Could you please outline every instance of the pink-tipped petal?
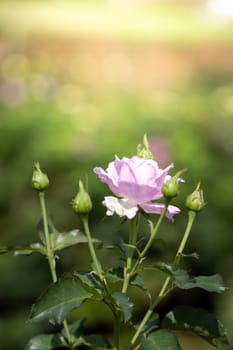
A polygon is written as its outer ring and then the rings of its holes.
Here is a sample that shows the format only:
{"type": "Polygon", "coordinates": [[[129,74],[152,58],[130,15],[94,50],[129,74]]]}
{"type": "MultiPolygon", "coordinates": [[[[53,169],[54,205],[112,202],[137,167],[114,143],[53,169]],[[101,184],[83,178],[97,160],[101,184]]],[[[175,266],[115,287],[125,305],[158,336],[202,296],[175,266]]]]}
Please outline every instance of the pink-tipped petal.
{"type": "MultiPolygon", "coordinates": [[[[112,169],[111,162],[109,166],[111,170],[111,172],[110,170],[111,176],[109,176],[108,172],[107,172],[100,167],[95,167],[93,170],[98,176],[101,181],[107,184],[112,192],[116,194],[120,195],[117,183],[114,176],[113,177],[114,170],[112,169]]],[[[115,173],[114,175],[116,176],[115,173]]]]}
{"type": "MultiPolygon", "coordinates": [[[[147,203],[141,204],[140,206],[146,213],[155,214],[161,214],[164,208],[164,204],[149,202],[147,203]]],[[[174,215],[180,213],[180,209],[175,206],[171,205],[169,205],[166,213],[166,217],[171,221],[173,222],[174,220],[174,215]]]]}

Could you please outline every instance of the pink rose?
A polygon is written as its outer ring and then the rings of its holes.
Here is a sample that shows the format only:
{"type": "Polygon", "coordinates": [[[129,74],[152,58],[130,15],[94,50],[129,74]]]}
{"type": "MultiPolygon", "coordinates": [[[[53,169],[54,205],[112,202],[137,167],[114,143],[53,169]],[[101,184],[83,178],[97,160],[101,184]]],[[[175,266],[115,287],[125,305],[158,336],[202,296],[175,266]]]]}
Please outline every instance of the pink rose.
{"type": "MultiPolygon", "coordinates": [[[[162,191],[162,187],[164,183],[169,177],[168,172],[173,166],[171,163],[166,169],[160,169],[156,161],[149,159],[145,159],[135,156],[131,158],[124,157],[122,160],[116,157],[115,161],[110,162],[106,171],[99,167],[94,168],[94,172],[98,175],[101,181],[107,184],[112,192],[119,197],[107,196],[102,203],[107,207],[107,215],[112,215],[115,213],[120,216],[125,216],[130,219],[134,217],[139,207],[148,213],[161,214],[165,204],[156,203],[152,201],[160,199],[163,196],[162,191]]],[[[169,205],[166,215],[173,222],[173,216],[181,211],[180,209],[174,206],[169,205]]]]}

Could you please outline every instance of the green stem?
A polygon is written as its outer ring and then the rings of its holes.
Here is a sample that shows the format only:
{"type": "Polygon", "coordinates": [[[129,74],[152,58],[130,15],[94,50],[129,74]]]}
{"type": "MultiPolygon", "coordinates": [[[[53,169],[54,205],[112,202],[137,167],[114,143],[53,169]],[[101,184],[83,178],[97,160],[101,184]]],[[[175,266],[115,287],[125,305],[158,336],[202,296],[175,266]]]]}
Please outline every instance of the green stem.
{"type": "MultiPolygon", "coordinates": [[[[45,193],[43,192],[39,192],[39,196],[41,208],[43,223],[44,228],[45,244],[46,242],[47,256],[48,260],[52,279],[53,283],[56,283],[58,279],[57,277],[56,270],[56,264],[53,251],[51,246],[51,242],[49,234],[48,223],[46,210],[45,199],[45,193]]],[[[74,347],[72,341],[71,335],[68,326],[66,319],[65,321],[64,319],[63,324],[64,328],[69,345],[71,350],[74,350],[74,347]]]]}
{"type": "Polygon", "coordinates": [[[126,293],[127,291],[131,275],[131,273],[132,261],[136,243],[137,235],[137,229],[138,215],[137,215],[131,220],[130,224],[129,241],[128,249],[128,253],[125,271],[124,278],[124,280],[122,288],[122,293],[126,293]]]}
{"type": "MultiPolygon", "coordinates": [[[[133,347],[137,340],[143,328],[151,316],[155,308],[168,293],[171,290],[167,289],[171,279],[171,276],[168,276],[165,280],[162,286],[158,296],[149,308],[140,324],[131,341],[131,348],[133,347]]],[[[182,239],[176,254],[174,261],[174,265],[177,266],[179,262],[188,239],[194,220],[196,216],[196,212],[192,211],[189,211],[188,218],[188,222],[182,239]]]]}
{"type": "Polygon", "coordinates": [[[160,226],[166,214],[169,203],[168,201],[165,205],[163,210],[155,226],[151,232],[150,235],[150,237],[146,245],[143,250],[139,255],[139,257],[137,261],[135,263],[131,271],[131,273],[130,277],[134,274],[138,266],[139,265],[140,265],[144,258],[146,254],[154,240],[156,236],[160,226]]]}
{"type": "Polygon", "coordinates": [[[39,192],[40,203],[41,207],[42,215],[44,230],[45,241],[46,245],[48,262],[49,262],[50,270],[52,278],[53,283],[57,282],[56,268],[56,264],[51,247],[51,243],[49,234],[47,216],[46,212],[45,199],[45,193],[43,192],[39,192]]]}
{"type": "Polygon", "coordinates": [[[94,265],[95,270],[97,274],[101,281],[104,281],[104,278],[101,266],[97,258],[94,247],[91,237],[91,232],[90,234],[89,226],[88,222],[87,215],[86,215],[81,216],[81,217],[83,224],[84,230],[88,240],[88,244],[90,252],[94,265]]]}
{"type": "Polygon", "coordinates": [[[144,258],[152,243],[155,238],[159,228],[166,214],[167,210],[169,204],[167,203],[166,203],[162,212],[152,232],[151,233],[150,237],[146,245],[143,250],[140,254],[140,260],[142,260],[144,258]]]}
{"type": "Polygon", "coordinates": [[[187,241],[189,237],[190,232],[195,218],[197,213],[193,211],[190,210],[188,213],[188,221],[184,235],[180,244],[177,251],[174,261],[174,266],[177,267],[179,263],[182,256],[183,251],[185,247],[187,241]]]}
{"type": "MultiPolygon", "coordinates": [[[[106,294],[109,296],[109,293],[106,281],[102,271],[102,267],[97,258],[94,246],[91,237],[90,229],[89,228],[88,219],[87,215],[82,215],[81,217],[80,215],[83,224],[84,230],[88,240],[88,244],[90,252],[94,265],[95,271],[99,278],[103,283],[106,294]]],[[[105,300],[105,303],[108,305],[112,312],[114,316],[114,340],[115,350],[119,350],[120,329],[120,317],[119,312],[117,312],[114,305],[112,305],[111,301],[105,300]]]]}

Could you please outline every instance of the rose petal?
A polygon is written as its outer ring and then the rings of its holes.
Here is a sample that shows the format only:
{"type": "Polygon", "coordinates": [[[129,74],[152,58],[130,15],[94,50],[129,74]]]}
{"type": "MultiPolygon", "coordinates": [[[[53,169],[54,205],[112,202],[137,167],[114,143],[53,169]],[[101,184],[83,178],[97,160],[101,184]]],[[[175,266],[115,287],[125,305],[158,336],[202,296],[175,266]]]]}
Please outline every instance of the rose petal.
{"type": "Polygon", "coordinates": [[[161,191],[161,188],[156,186],[143,185],[131,182],[126,182],[121,181],[118,185],[119,185],[119,189],[121,193],[124,197],[129,198],[133,201],[137,203],[139,206],[141,203],[145,203],[148,202],[152,200],[156,200],[160,199],[163,195],[161,191]]]}
{"type": "Polygon", "coordinates": [[[117,179],[117,174],[114,170],[113,162],[112,161],[109,165],[109,168],[108,166],[107,171],[109,171],[110,175],[104,170],[100,167],[95,167],[93,170],[99,177],[102,182],[106,183],[109,187],[111,191],[119,195],[120,195],[118,188],[117,179]]]}
{"type": "Polygon", "coordinates": [[[120,217],[125,216],[130,219],[131,219],[135,216],[138,209],[137,205],[131,201],[125,198],[121,199],[111,196],[106,196],[103,202],[102,203],[107,207],[107,211],[106,214],[110,216],[114,214],[115,213],[120,216],[120,217]]]}
{"type": "MultiPolygon", "coordinates": [[[[163,210],[165,205],[164,204],[149,202],[147,203],[141,204],[140,207],[147,213],[157,214],[161,214],[163,210]]],[[[171,221],[173,222],[174,220],[174,215],[180,213],[180,209],[178,207],[171,205],[169,205],[166,213],[166,217],[171,221]]]]}

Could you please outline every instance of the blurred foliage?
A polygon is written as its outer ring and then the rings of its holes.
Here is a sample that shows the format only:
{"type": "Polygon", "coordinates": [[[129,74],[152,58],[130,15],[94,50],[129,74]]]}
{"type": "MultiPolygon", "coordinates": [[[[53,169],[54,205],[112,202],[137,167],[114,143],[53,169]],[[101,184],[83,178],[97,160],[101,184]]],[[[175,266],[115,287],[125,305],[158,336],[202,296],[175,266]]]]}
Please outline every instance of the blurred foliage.
{"type": "MultiPolygon", "coordinates": [[[[209,46],[213,41],[215,29],[210,31],[208,44],[188,51],[180,46],[185,41],[172,37],[172,30],[169,35],[174,46],[157,47],[154,40],[145,43],[148,31],[144,32],[136,46],[129,41],[91,39],[95,31],[88,31],[86,37],[66,38],[39,36],[35,39],[32,31],[28,38],[22,35],[20,40],[16,39],[21,16],[11,37],[7,27],[19,10],[26,2],[18,2],[17,11],[6,7],[0,16],[5,18],[5,22],[1,22],[2,39],[0,45],[0,215],[1,245],[33,242],[37,239],[36,225],[40,219],[39,202],[36,194],[31,187],[31,175],[34,161],[39,161],[43,170],[48,174],[51,184],[47,192],[48,210],[60,232],[81,226],[70,204],[78,189],[78,179],[88,180],[88,187],[94,203],[94,210],[90,218],[94,236],[111,243],[117,241],[119,235],[125,236],[128,228],[116,218],[105,218],[105,210],[100,203],[108,191],[105,185],[100,183],[92,170],[95,165],[105,167],[117,153],[118,157],[135,155],[137,144],[141,142],[143,134],[147,134],[155,155],[162,166],[175,162],[174,172],[186,166],[189,171],[179,197],[174,202],[184,210],[184,201],[187,194],[194,189],[197,181],[201,180],[207,205],[198,217],[186,253],[198,251],[201,261],[192,263],[193,269],[208,274],[219,272],[223,275],[226,285],[232,286],[233,243],[232,220],[233,175],[232,171],[233,149],[232,132],[233,128],[232,37],[233,32],[228,21],[226,27],[228,47],[224,47],[226,36],[222,36],[223,46],[209,46]]],[[[30,306],[50,280],[46,262],[40,256],[14,257],[10,254],[0,256],[0,300],[1,304],[0,335],[0,347],[9,350],[23,348],[30,337],[42,330],[47,331],[46,325],[34,325],[27,323],[30,306]],[[10,337],[10,329],[15,331],[10,337]]],[[[208,300],[206,295],[197,291],[190,296],[177,294],[169,301],[170,305],[175,300],[179,302],[206,306],[210,311],[215,309],[230,331],[232,322],[233,293],[231,288],[225,295],[208,300]]],[[[185,216],[179,216],[174,225],[165,222],[161,233],[168,241],[167,247],[155,247],[150,254],[167,254],[168,260],[173,256],[177,243],[185,224],[185,216]]],[[[82,249],[70,248],[63,252],[58,264],[59,273],[74,268],[83,268],[90,262],[87,250],[84,245],[82,249]]],[[[91,315],[89,327],[108,327],[109,315],[103,311],[100,323],[96,324],[96,314],[101,313],[95,305],[87,305],[83,312],[91,315]]],[[[186,43],[199,44],[200,37],[194,40],[185,30],[195,33],[195,25],[186,24],[188,15],[185,24],[178,32],[187,35],[186,43]]],[[[184,349],[207,349],[207,345],[192,340],[187,342],[187,336],[183,336],[184,349]]],[[[155,280],[154,276],[147,275],[148,284],[153,294],[159,288],[160,276],[155,280]]],[[[134,291],[138,299],[137,313],[141,314],[148,300],[144,300],[140,292],[134,291]]],[[[115,254],[98,252],[105,263],[117,263],[115,254]]],[[[30,4],[34,14],[38,5],[30,4]]],[[[147,225],[142,225],[141,234],[143,235],[147,225]]],[[[166,20],[173,16],[170,11],[166,20]]],[[[137,12],[135,24],[140,17],[137,12]]],[[[171,25],[171,30],[175,26],[176,20],[171,25]]]]}

